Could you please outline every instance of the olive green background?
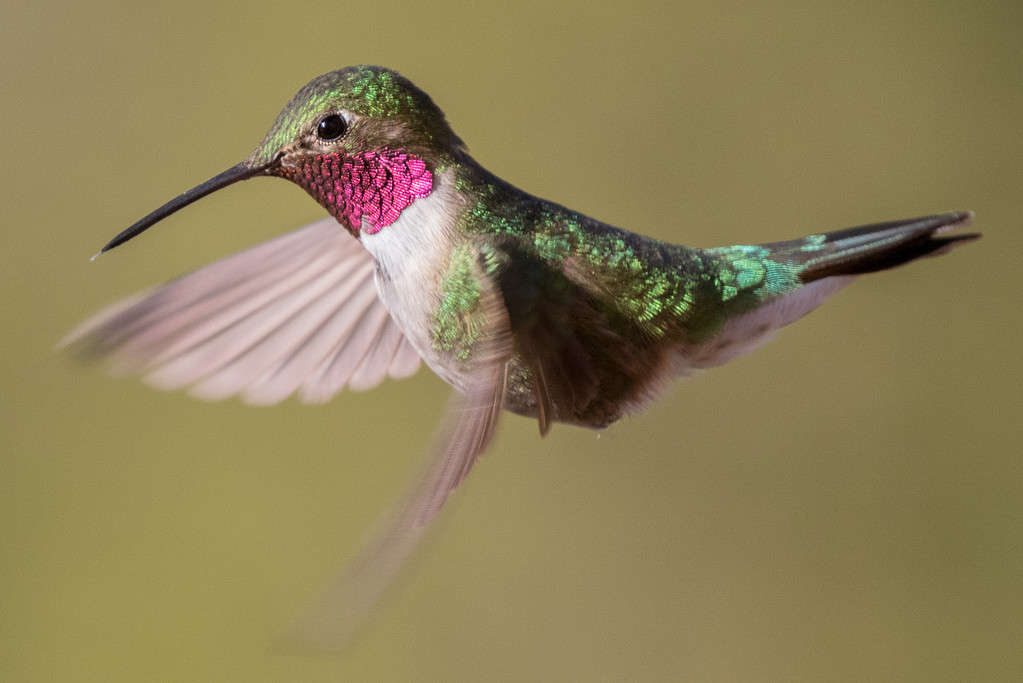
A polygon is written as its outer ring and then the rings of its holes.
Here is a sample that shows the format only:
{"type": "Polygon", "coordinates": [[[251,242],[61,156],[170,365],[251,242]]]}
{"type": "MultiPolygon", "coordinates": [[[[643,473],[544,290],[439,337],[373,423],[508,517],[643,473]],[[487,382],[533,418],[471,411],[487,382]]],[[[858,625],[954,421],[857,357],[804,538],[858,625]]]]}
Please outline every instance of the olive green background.
{"type": "Polygon", "coordinates": [[[0,11],[0,64],[3,320],[0,423],[0,679],[7,681],[1005,681],[1023,678],[1023,448],[1019,305],[1023,259],[1023,4],[1006,2],[632,3],[609,9],[589,3],[214,3],[41,3],[7,0],[0,11]],[[530,421],[510,416],[408,575],[345,656],[304,658],[272,651],[271,641],[341,567],[419,463],[449,392],[430,372],[317,407],[207,404],[104,375],[53,351],[56,340],[75,323],[107,302],[319,217],[323,211],[293,185],[261,178],[211,196],[93,264],[87,258],[107,239],[158,204],[241,159],[261,138],[281,105],[312,76],[354,62],[396,67],[433,95],[481,163],[523,188],[617,225],[672,241],[701,246],[769,240],[951,209],[974,209],[985,240],[944,257],[861,280],[754,355],[681,384],[649,411],[599,434],[560,425],[543,441],[530,421]]]}

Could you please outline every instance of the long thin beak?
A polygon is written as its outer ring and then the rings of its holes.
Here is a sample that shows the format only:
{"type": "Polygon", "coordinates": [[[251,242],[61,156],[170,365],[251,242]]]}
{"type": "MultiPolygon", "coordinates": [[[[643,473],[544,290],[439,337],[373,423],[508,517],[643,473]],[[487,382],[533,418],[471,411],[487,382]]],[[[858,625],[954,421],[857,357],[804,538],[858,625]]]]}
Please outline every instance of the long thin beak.
{"type": "Polygon", "coordinates": [[[141,219],[111,239],[93,258],[118,246],[140,234],[158,222],[186,206],[215,191],[242,180],[261,174],[277,161],[275,160],[265,164],[254,166],[246,160],[224,171],[195,187],[174,198],[141,219]]]}

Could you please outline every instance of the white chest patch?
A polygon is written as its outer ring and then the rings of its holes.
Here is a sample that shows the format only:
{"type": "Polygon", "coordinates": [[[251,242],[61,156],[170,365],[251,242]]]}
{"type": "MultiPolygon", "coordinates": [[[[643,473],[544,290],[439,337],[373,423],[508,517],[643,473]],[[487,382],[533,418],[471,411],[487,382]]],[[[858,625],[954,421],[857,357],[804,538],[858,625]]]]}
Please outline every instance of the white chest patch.
{"type": "Polygon", "coordinates": [[[417,200],[404,209],[396,221],[372,234],[362,231],[361,242],[377,262],[375,282],[381,300],[405,335],[430,368],[444,380],[457,387],[465,386],[462,379],[445,357],[433,348],[433,315],[440,302],[441,278],[452,250],[455,226],[460,208],[460,200],[454,189],[453,174],[449,172],[435,175],[433,190],[428,196],[417,200]]]}

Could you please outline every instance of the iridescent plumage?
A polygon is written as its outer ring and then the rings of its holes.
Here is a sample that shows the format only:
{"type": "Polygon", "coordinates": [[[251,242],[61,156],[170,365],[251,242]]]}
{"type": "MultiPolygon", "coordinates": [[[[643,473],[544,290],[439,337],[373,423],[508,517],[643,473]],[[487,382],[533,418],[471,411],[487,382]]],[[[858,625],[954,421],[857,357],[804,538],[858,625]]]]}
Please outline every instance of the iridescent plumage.
{"type": "Polygon", "coordinates": [[[81,325],[66,340],[94,356],[111,358],[120,370],[140,373],[160,388],[186,387],[207,400],[237,395],[252,403],[274,403],[296,393],[304,401],[326,401],[346,386],[359,390],[414,373],[422,360],[457,389],[449,425],[423,475],[385,531],[304,625],[303,636],[326,646],[339,645],[391,579],[449,495],[487,447],[502,409],[537,418],[542,435],[555,421],[600,428],[645,405],[670,379],[747,354],[781,327],[809,312],[857,275],[897,266],[977,237],[945,232],[970,220],[970,213],[954,213],[863,227],[770,244],[699,249],[673,245],[622,230],[525,193],[490,174],[472,158],[429,96],[392,70],[362,66],[332,72],[311,81],[285,106],[263,141],[247,159],[150,214],[109,242],[104,251],[123,243],[190,202],[234,182],[259,175],[283,177],[299,184],[333,216],[118,304],[81,325]]]}

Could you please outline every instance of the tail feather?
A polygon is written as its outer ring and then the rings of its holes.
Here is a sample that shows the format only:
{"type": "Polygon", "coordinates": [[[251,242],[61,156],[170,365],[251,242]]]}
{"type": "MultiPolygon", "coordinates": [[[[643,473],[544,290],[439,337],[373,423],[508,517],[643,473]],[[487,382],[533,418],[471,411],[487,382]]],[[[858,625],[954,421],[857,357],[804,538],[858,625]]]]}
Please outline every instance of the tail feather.
{"type": "Polygon", "coordinates": [[[895,267],[924,256],[940,254],[957,245],[979,238],[980,233],[947,234],[951,229],[970,224],[973,212],[956,212],[944,214],[856,227],[795,240],[767,245],[778,258],[800,265],[799,277],[804,284],[827,277],[870,273],[895,267]]]}
{"type": "MultiPolygon", "coordinates": [[[[791,323],[818,307],[823,301],[853,280],[856,275],[892,268],[924,256],[933,255],[981,236],[977,234],[946,234],[949,230],[969,223],[973,212],[959,212],[870,225],[810,236],[801,239],[760,245],[769,255],[768,260],[782,265],[784,286],[762,297],[756,306],[742,309],[728,317],[712,336],[688,348],[684,357],[684,368],[705,368],[719,365],[752,351],[770,339],[774,331],[791,323]]],[[[765,279],[770,271],[764,267],[765,279]]]]}

